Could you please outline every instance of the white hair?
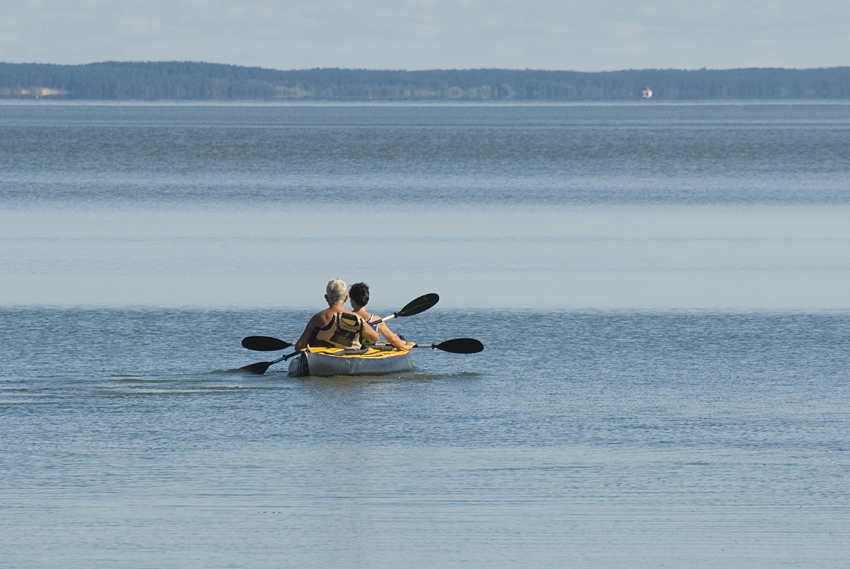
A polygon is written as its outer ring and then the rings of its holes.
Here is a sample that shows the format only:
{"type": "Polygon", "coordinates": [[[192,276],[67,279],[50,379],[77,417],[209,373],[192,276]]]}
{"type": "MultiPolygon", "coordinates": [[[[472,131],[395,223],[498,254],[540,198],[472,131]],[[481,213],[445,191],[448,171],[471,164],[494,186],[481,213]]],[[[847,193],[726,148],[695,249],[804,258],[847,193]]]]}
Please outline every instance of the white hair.
{"type": "Polygon", "coordinates": [[[326,294],[330,302],[337,302],[344,301],[347,295],[347,286],[345,282],[340,279],[333,279],[327,283],[326,294]]]}

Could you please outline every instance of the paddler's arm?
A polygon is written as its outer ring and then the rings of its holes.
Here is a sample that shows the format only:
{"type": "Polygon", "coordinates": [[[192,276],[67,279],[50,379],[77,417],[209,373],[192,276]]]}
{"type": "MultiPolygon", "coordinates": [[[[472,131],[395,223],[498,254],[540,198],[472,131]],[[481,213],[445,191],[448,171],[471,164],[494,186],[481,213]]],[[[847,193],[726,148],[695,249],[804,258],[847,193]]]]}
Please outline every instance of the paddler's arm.
{"type": "Polygon", "coordinates": [[[308,344],[309,338],[312,332],[312,328],[308,327],[296,343],[295,342],[294,349],[297,351],[301,351],[305,349],[308,344]]]}
{"type": "Polygon", "coordinates": [[[313,316],[307,324],[304,331],[299,339],[294,346],[294,350],[299,351],[304,350],[308,345],[310,338],[315,330],[321,328],[327,324],[322,318],[321,313],[320,313],[313,316]]]}
{"type": "Polygon", "coordinates": [[[379,341],[380,337],[379,333],[372,328],[368,323],[358,315],[361,320],[362,329],[361,330],[361,337],[365,340],[371,343],[375,343],[379,341]]]}
{"type": "Polygon", "coordinates": [[[403,340],[390,330],[386,324],[381,322],[376,326],[379,333],[393,346],[404,350],[409,350],[416,344],[412,342],[407,342],[403,340]]]}

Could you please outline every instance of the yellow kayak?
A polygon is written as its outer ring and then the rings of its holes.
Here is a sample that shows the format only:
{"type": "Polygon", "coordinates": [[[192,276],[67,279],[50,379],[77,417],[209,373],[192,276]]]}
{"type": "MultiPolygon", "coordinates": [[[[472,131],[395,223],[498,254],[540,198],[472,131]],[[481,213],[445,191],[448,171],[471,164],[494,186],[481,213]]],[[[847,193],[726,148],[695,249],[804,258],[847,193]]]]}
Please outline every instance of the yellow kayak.
{"type": "Polygon", "coordinates": [[[409,352],[386,344],[378,344],[358,350],[335,348],[311,347],[299,354],[290,361],[288,372],[289,377],[326,376],[346,375],[357,376],[383,375],[409,371],[415,369],[409,352]]]}

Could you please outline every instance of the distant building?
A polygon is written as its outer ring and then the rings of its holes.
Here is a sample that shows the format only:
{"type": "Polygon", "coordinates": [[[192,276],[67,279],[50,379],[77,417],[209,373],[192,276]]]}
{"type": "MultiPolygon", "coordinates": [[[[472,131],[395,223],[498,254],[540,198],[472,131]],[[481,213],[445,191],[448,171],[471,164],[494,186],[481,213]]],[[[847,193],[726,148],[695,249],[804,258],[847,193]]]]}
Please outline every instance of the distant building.
{"type": "Polygon", "coordinates": [[[69,91],[42,87],[33,87],[29,88],[0,88],[0,97],[11,97],[38,98],[48,96],[59,96],[68,95],[69,91]]]}
{"type": "Polygon", "coordinates": [[[653,94],[652,90],[648,87],[646,87],[642,92],[642,98],[646,99],[650,99],[653,95],[653,94]]]}

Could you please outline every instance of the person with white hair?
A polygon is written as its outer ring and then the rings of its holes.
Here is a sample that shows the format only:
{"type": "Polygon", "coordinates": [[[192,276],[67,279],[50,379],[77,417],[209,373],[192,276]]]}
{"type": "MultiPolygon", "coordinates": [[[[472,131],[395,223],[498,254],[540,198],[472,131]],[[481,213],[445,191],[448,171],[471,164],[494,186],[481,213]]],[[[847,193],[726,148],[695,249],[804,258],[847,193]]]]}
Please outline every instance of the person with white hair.
{"type": "Polygon", "coordinates": [[[333,279],[327,283],[325,299],[329,307],[313,315],[307,324],[304,331],[294,347],[298,351],[305,350],[308,346],[321,347],[331,347],[360,349],[362,339],[372,343],[379,341],[380,335],[358,315],[344,308],[344,304],[348,297],[346,283],[339,279],[333,279]]]}

